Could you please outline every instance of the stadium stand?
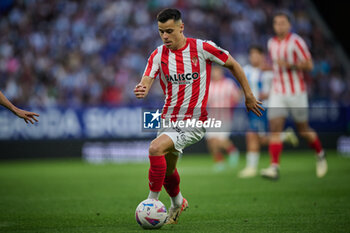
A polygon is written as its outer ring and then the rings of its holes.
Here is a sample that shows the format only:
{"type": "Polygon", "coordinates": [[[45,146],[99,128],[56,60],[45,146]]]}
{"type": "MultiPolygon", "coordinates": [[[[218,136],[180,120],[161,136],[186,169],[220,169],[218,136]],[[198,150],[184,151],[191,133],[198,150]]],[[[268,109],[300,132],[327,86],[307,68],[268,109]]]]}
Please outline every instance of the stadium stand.
{"type": "MultiPolygon", "coordinates": [[[[185,34],[190,37],[198,37],[212,40],[228,50],[239,61],[244,65],[247,61],[247,49],[254,42],[265,46],[268,39],[272,34],[271,20],[274,11],[281,8],[292,10],[294,18],[294,30],[306,40],[314,58],[315,68],[307,77],[309,92],[312,99],[326,99],[348,104],[350,100],[350,87],[349,70],[342,65],[341,58],[334,49],[336,42],[323,31],[324,25],[318,24],[313,14],[309,15],[306,10],[310,5],[307,0],[297,1],[265,1],[259,0],[237,1],[220,0],[214,1],[153,0],[145,1],[113,1],[109,0],[93,1],[46,1],[42,0],[32,1],[13,1],[9,0],[0,2],[0,88],[9,99],[18,105],[33,107],[62,106],[70,106],[74,107],[100,105],[133,105],[139,103],[134,97],[132,91],[144,69],[149,52],[161,43],[157,31],[155,16],[160,9],[170,5],[180,8],[184,12],[185,34]]],[[[161,88],[153,88],[151,95],[146,101],[152,103],[160,100],[161,88]]]]}

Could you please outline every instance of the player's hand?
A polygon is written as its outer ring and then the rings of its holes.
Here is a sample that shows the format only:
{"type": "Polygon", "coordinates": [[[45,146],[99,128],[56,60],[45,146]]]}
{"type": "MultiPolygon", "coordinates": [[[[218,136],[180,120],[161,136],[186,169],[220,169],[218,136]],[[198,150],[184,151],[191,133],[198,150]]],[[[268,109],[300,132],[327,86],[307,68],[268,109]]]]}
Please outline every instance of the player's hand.
{"type": "Polygon", "coordinates": [[[29,123],[34,124],[34,120],[36,122],[38,122],[38,119],[35,118],[40,116],[39,115],[39,114],[32,112],[27,111],[20,109],[17,108],[14,112],[17,116],[23,119],[26,123],[31,122],[29,123]]]}
{"type": "Polygon", "coordinates": [[[146,86],[141,84],[138,84],[134,89],[134,93],[136,97],[136,98],[140,99],[145,98],[146,94],[147,96],[146,90],[146,86]]]}
{"type": "Polygon", "coordinates": [[[248,95],[250,96],[246,96],[246,102],[245,100],[246,107],[249,113],[249,111],[251,111],[258,116],[262,116],[261,110],[264,111],[264,108],[261,106],[262,102],[256,99],[253,95],[248,95]]]}

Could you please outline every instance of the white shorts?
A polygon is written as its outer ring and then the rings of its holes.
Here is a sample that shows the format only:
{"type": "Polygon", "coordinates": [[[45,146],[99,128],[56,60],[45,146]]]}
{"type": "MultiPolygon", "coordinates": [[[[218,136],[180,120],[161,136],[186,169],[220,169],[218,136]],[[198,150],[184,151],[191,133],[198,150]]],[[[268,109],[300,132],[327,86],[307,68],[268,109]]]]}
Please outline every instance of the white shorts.
{"type": "Polygon", "coordinates": [[[199,128],[193,127],[195,128],[185,128],[173,127],[171,128],[162,128],[158,130],[157,137],[161,136],[160,135],[164,134],[170,137],[174,144],[174,146],[177,151],[178,152],[174,154],[180,155],[182,152],[183,154],[183,149],[190,145],[191,145],[201,140],[205,134],[206,131],[204,127],[199,128]]]}
{"type": "Polygon", "coordinates": [[[268,104],[268,120],[280,117],[288,117],[289,112],[291,113],[292,117],[295,122],[306,122],[308,119],[308,100],[307,93],[303,93],[298,95],[293,95],[287,96],[279,94],[271,93],[269,97],[268,104]]]}
{"type": "MultiPolygon", "coordinates": [[[[220,131],[214,131],[208,132],[205,134],[205,138],[208,139],[214,138],[221,139],[228,139],[231,133],[232,125],[231,123],[232,121],[231,117],[230,119],[222,120],[223,124],[221,127],[220,131]]],[[[221,118],[216,118],[219,119],[221,118]]]]}
{"type": "Polygon", "coordinates": [[[213,138],[222,139],[220,140],[224,139],[228,139],[230,135],[230,132],[207,132],[205,136],[206,138],[207,139],[211,139],[213,138]]]}

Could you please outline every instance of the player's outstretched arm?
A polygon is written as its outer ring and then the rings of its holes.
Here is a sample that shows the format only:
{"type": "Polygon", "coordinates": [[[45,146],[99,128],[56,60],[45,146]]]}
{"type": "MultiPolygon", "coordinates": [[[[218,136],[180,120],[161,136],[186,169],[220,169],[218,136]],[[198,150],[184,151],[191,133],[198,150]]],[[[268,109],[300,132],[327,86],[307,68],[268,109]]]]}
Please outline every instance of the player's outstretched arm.
{"type": "Polygon", "coordinates": [[[247,110],[250,111],[254,112],[257,116],[261,116],[262,115],[261,110],[265,110],[263,109],[265,108],[261,107],[262,102],[256,99],[253,94],[248,83],[248,81],[241,66],[239,64],[231,55],[227,55],[229,56],[225,64],[224,63],[224,67],[228,68],[240,84],[243,90],[245,97],[245,102],[247,110]]]}
{"type": "Polygon", "coordinates": [[[136,97],[136,98],[141,99],[145,98],[147,96],[150,89],[153,83],[154,79],[148,76],[143,76],[139,84],[138,83],[134,89],[134,93],[136,97]]]}
{"type": "Polygon", "coordinates": [[[7,108],[11,111],[16,115],[21,118],[22,118],[26,123],[31,122],[33,125],[35,120],[37,122],[39,121],[35,118],[40,116],[38,114],[20,109],[15,106],[3,95],[1,91],[0,92],[0,105],[2,105],[7,108]]]}

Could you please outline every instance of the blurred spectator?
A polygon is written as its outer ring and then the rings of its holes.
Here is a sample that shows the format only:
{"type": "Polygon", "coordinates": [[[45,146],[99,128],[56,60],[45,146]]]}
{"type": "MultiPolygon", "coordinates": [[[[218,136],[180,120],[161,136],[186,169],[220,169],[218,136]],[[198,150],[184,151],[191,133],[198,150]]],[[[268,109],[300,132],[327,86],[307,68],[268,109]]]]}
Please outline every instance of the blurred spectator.
{"type": "MultiPolygon", "coordinates": [[[[267,39],[272,35],[271,18],[274,11],[279,8],[287,8],[294,12],[294,29],[309,43],[315,62],[315,70],[311,73],[312,97],[332,98],[334,100],[346,100],[350,82],[345,77],[345,72],[329,73],[332,68],[340,64],[332,49],[332,43],[325,38],[313,20],[308,17],[304,1],[277,1],[273,5],[270,1],[254,0],[241,1],[237,0],[197,1],[169,0],[165,1],[155,0],[142,1],[112,0],[89,1],[57,0],[47,1],[41,0],[17,1],[8,0],[0,2],[0,88],[10,100],[19,105],[44,106],[66,105],[76,107],[101,104],[122,105],[141,104],[133,97],[132,90],[142,74],[150,52],[161,43],[157,31],[156,15],[162,8],[172,6],[180,8],[184,14],[185,34],[190,37],[194,36],[211,40],[226,48],[243,64],[248,61],[246,51],[253,42],[266,46],[267,39]]],[[[160,101],[161,89],[155,86],[150,94],[149,103],[160,101]]]]}
{"type": "Polygon", "coordinates": [[[341,78],[340,73],[336,70],[335,70],[331,73],[330,77],[329,84],[331,99],[334,100],[339,100],[342,95],[345,91],[346,87],[346,85],[345,81],[341,78]]]}

